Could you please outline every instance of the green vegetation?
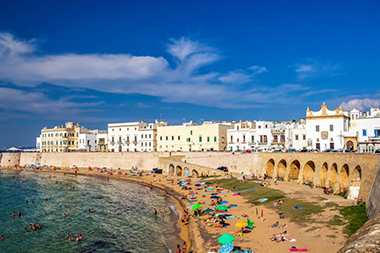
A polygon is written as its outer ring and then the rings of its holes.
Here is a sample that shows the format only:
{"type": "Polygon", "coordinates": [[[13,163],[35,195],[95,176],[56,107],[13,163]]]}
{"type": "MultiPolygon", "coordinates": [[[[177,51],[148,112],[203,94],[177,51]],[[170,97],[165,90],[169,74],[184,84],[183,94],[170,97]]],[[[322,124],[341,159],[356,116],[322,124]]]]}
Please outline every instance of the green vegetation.
{"type": "Polygon", "coordinates": [[[257,205],[263,205],[267,207],[275,210],[279,212],[283,212],[285,217],[289,218],[292,221],[304,226],[315,221],[312,216],[312,215],[320,213],[327,207],[321,205],[316,202],[308,202],[301,200],[292,198],[285,196],[285,193],[279,190],[274,189],[260,186],[259,184],[249,180],[245,183],[240,183],[241,181],[234,179],[219,179],[212,182],[216,182],[225,188],[231,190],[236,186],[236,191],[245,190],[245,189],[256,188],[252,191],[243,192],[242,194],[248,201],[250,203],[257,205]],[[282,205],[278,206],[273,206],[273,203],[279,200],[283,200],[286,202],[282,205]],[[268,198],[268,201],[262,203],[257,200],[263,198],[268,198]],[[302,206],[304,209],[294,209],[294,206],[302,206]]]}
{"type": "Polygon", "coordinates": [[[359,205],[345,207],[340,210],[340,211],[343,216],[348,222],[344,229],[344,233],[350,236],[353,234],[360,228],[369,220],[366,211],[366,206],[364,202],[359,205]]]}
{"type": "MultiPolygon", "coordinates": [[[[241,183],[241,181],[236,179],[215,179],[211,181],[217,183],[226,189],[233,190],[233,186],[238,191],[254,188],[256,190],[244,192],[242,194],[249,202],[258,206],[263,205],[279,212],[283,212],[285,217],[289,218],[291,221],[303,226],[318,222],[326,225],[333,229],[337,226],[341,226],[346,225],[343,231],[346,235],[350,236],[354,233],[368,221],[365,204],[345,207],[339,207],[339,205],[333,202],[321,202],[326,198],[317,198],[313,200],[319,202],[310,202],[298,199],[287,197],[285,193],[279,190],[260,186],[259,183],[249,180],[245,183],[241,183]],[[318,220],[318,214],[329,208],[332,210],[339,210],[341,215],[335,215],[330,221],[324,221],[318,220]],[[273,203],[283,199],[286,202],[282,205],[278,206],[273,206],[273,203]],[[257,201],[262,198],[268,198],[268,201],[262,203],[257,201]],[[294,206],[302,206],[304,209],[294,209],[294,206]]],[[[336,238],[333,235],[328,237],[336,238]]]]}

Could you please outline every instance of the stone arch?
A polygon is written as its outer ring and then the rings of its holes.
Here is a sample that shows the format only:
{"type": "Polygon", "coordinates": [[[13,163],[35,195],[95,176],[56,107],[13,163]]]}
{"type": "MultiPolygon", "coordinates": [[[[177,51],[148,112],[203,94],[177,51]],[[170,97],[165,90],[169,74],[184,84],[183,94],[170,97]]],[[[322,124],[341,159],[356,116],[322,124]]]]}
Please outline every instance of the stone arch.
{"type": "Polygon", "coordinates": [[[271,159],[267,162],[266,169],[266,175],[271,178],[273,178],[274,173],[275,163],[273,159],[271,159]]]}
{"type": "Polygon", "coordinates": [[[328,170],[328,164],[325,162],[322,166],[319,177],[319,182],[318,186],[321,187],[325,187],[326,182],[327,178],[328,170]]]}
{"type": "Polygon", "coordinates": [[[173,164],[170,164],[169,167],[169,175],[174,175],[175,171],[175,168],[173,164]]]}
{"type": "Polygon", "coordinates": [[[352,150],[354,145],[354,143],[350,140],[346,142],[346,149],[348,150],[352,150]]]}
{"type": "Polygon", "coordinates": [[[287,164],[285,160],[283,159],[278,163],[277,172],[277,177],[283,179],[281,180],[285,180],[286,174],[287,164]]]}
{"type": "Polygon", "coordinates": [[[326,187],[328,187],[334,189],[337,176],[338,173],[337,164],[335,163],[334,162],[330,168],[328,179],[328,181],[326,187]]]}
{"type": "Polygon", "coordinates": [[[199,174],[197,170],[193,169],[192,172],[192,176],[197,177],[198,177],[199,174]]]}
{"type": "Polygon", "coordinates": [[[302,183],[309,181],[309,182],[314,183],[315,167],[315,165],[313,161],[308,161],[304,166],[302,176],[302,183]]]}
{"type": "Polygon", "coordinates": [[[357,165],[351,174],[350,187],[350,191],[349,198],[352,199],[357,199],[359,196],[361,182],[362,174],[361,166],[357,165]]]}
{"type": "Polygon", "coordinates": [[[340,193],[347,191],[349,187],[349,166],[346,164],[344,164],[341,169],[339,175],[338,183],[338,187],[339,187],[337,192],[340,193]]]}
{"type": "Polygon", "coordinates": [[[184,175],[188,177],[190,176],[190,171],[186,166],[184,169],[184,175]]]}
{"type": "Polygon", "coordinates": [[[294,160],[290,165],[288,179],[289,180],[293,181],[294,180],[298,180],[300,171],[300,162],[298,160],[294,160]]]}
{"type": "Polygon", "coordinates": [[[176,168],[176,175],[178,176],[182,176],[182,170],[181,166],[178,165],[176,168]]]}

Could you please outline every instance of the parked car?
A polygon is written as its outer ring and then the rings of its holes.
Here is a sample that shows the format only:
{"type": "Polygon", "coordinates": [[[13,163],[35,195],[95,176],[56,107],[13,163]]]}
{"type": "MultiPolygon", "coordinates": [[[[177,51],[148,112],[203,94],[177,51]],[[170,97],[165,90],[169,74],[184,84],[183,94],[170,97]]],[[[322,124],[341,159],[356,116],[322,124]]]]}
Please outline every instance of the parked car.
{"type": "Polygon", "coordinates": [[[380,149],[378,149],[374,152],[376,153],[380,153],[380,149]]]}
{"type": "Polygon", "coordinates": [[[154,168],[152,169],[152,173],[157,174],[162,174],[163,170],[162,169],[154,168]]]}
{"type": "Polygon", "coordinates": [[[298,151],[295,149],[289,149],[285,152],[290,153],[295,153],[298,151]]]}
{"type": "Polygon", "coordinates": [[[337,150],[331,149],[327,149],[321,152],[330,153],[336,153],[340,152],[337,150]]]}
{"type": "Polygon", "coordinates": [[[228,172],[228,168],[224,166],[221,166],[216,169],[223,171],[224,172],[228,172]]]}

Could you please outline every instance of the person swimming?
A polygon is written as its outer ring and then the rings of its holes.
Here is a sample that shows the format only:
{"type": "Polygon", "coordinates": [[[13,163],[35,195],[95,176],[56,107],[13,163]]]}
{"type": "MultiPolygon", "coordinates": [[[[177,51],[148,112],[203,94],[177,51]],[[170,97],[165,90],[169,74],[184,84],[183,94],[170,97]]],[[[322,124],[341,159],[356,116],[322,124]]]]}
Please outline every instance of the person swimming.
{"type": "Polygon", "coordinates": [[[66,217],[66,214],[64,212],[62,216],[65,217],[66,217]]]}
{"type": "Polygon", "coordinates": [[[154,214],[157,215],[157,211],[154,207],[154,214]]]}
{"type": "Polygon", "coordinates": [[[90,212],[94,212],[94,209],[90,208],[89,211],[90,212]]]}
{"type": "Polygon", "coordinates": [[[18,214],[18,217],[21,217],[21,212],[19,210],[17,214],[18,214]]]}
{"type": "Polygon", "coordinates": [[[4,235],[2,235],[1,238],[2,242],[5,238],[4,235]]]}

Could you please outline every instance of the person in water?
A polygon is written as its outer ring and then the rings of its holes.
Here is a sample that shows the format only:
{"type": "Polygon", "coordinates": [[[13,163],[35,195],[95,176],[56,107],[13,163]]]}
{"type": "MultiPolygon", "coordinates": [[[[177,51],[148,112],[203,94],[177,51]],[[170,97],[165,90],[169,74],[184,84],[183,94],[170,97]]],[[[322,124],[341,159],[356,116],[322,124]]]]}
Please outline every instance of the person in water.
{"type": "Polygon", "coordinates": [[[90,208],[89,211],[89,212],[93,213],[91,212],[94,212],[94,209],[90,208]]]}
{"type": "Polygon", "coordinates": [[[16,215],[16,213],[14,211],[12,215],[14,218],[16,215]]]}
{"type": "Polygon", "coordinates": [[[3,234],[1,237],[2,242],[4,239],[5,239],[3,234]]]}
{"type": "Polygon", "coordinates": [[[154,214],[157,215],[157,211],[154,207],[154,214]]]}
{"type": "Polygon", "coordinates": [[[22,212],[18,211],[18,217],[21,217],[21,213],[22,212]]]}

